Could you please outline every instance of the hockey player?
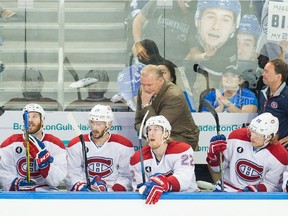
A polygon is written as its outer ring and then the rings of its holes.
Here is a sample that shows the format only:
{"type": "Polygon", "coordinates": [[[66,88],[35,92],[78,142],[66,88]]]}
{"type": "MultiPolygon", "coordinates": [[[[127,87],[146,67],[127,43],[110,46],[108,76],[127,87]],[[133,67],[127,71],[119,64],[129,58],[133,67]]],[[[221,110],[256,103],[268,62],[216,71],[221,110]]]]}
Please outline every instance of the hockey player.
{"type": "MultiPolygon", "coordinates": [[[[279,128],[279,120],[270,113],[263,113],[252,120],[248,128],[241,128],[234,131],[230,134],[227,141],[224,135],[215,136],[211,139],[209,149],[206,160],[212,169],[219,172],[219,153],[223,151],[224,186],[224,191],[229,192],[277,192],[282,191],[282,182],[283,174],[287,167],[288,163],[288,155],[286,150],[279,142],[276,135],[279,128]]],[[[220,191],[220,183],[219,181],[215,191],[220,191]]]]}
{"type": "Polygon", "coordinates": [[[43,132],[45,117],[45,112],[40,105],[32,103],[25,106],[23,110],[23,117],[28,111],[28,122],[29,126],[28,133],[28,141],[23,134],[15,134],[7,138],[0,146],[1,151],[0,168],[0,181],[4,191],[58,191],[57,187],[65,178],[67,171],[66,151],[63,142],[58,138],[51,134],[47,134],[43,132]],[[30,157],[30,161],[29,165],[27,164],[26,149],[26,144],[29,140],[30,157]],[[27,175],[27,168],[30,165],[30,182],[29,179],[29,175],[27,175]]]}
{"type": "Polygon", "coordinates": [[[143,159],[144,169],[141,166],[141,157],[139,149],[131,158],[130,163],[130,170],[132,177],[132,185],[134,191],[138,191],[142,194],[142,198],[146,200],[145,204],[154,204],[158,202],[163,192],[174,191],[176,192],[181,191],[188,191],[195,192],[200,190],[197,187],[195,174],[194,171],[195,167],[194,160],[194,153],[190,145],[186,143],[173,141],[170,137],[171,126],[167,119],[164,116],[160,115],[151,117],[147,121],[144,130],[148,145],[143,148],[143,159]],[[145,174],[146,183],[143,183],[142,175],[145,174]],[[144,174],[140,171],[145,169],[144,174]]]}
{"type": "Polygon", "coordinates": [[[68,154],[68,174],[66,179],[67,189],[71,191],[132,191],[131,182],[131,178],[129,172],[129,160],[134,151],[133,144],[126,138],[120,135],[115,134],[111,134],[109,130],[112,126],[113,114],[110,106],[102,105],[95,105],[91,110],[88,116],[91,133],[83,135],[86,149],[88,170],[85,170],[85,162],[83,158],[82,146],[79,137],[76,137],[69,142],[67,150],[68,154]],[[87,171],[88,173],[91,186],[89,189],[89,184],[85,177],[87,171]]]}

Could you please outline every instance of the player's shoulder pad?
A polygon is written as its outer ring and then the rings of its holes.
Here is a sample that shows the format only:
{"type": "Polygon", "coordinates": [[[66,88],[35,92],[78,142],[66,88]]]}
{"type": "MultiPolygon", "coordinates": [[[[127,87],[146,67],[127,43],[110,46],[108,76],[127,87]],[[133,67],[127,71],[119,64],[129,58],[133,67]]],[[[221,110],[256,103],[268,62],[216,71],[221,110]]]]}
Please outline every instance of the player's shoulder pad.
{"type": "MultiPolygon", "coordinates": [[[[140,150],[137,150],[132,156],[130,159],[130,165],[133,166],[140,162],[140,150]]],[[[145,145],[142,149],[143,156],[143,160],[147,160],[152,158],[152,156],[150,148],[147,144],[146,147],[145,145]]]]}
{"type": "Polygon", "coordinates": [[[284,165],[288,166],[288,153],[286,149],[282,146],[280,142],[277,141],[277,143],[271,144],[267,146],[267,150],[270,151],[271,154],[276,158],[277,158],[278,161],[284,165]]]}
{"type": "Polygon", "coordinates": [[[16,142],[22,142],[24,141],[23,134],[14,134],[10,136],[5,140],[1,143],[0,147],[3,148],[8,146],[16,142]]]}
{"type": "Polygon", "coordinates": [[[165,155],[166,153],[166,155],[171,154],[178,154],[186,151],[192,147],[188,144],[184,142],[180,141],[181,142],[177,141],[171,141],[168,145],[165,155]]]}
{"type": "Polygon", "coordinates": [[[250,142],[250,137],[248,135],[248,128],[240,128],[238,129],[237,129],[233,131],[229,134],[228,139],[236,139],[244,141],[250,142]]]}
{"type": "Polygon", "coordinates": [[[133,148],[133,145],[131,141],[125,137],[118,134],[111,134],[109,141],[110,142],[115,142],[130,148],[133,148]]]}
{"type": "Polygon", "coordinates": [[[57,137],[51,134],[44,134],[44,136],[42,140],[43,141],[47,141],[53,143],[63,149],[65,149],[65,146],[63,142],[57,137]]]}
{"type": "MultiPolygon", "coordinates": [[[[67,146],[68,148],[76,144],[81,142],[80,138],[77,136],[73,138],[69,141],[67,146]]],[[[85,134],[83,135],[84,141],[87,141],[87,138],[89,141],[88,134],[85,134]]]]}

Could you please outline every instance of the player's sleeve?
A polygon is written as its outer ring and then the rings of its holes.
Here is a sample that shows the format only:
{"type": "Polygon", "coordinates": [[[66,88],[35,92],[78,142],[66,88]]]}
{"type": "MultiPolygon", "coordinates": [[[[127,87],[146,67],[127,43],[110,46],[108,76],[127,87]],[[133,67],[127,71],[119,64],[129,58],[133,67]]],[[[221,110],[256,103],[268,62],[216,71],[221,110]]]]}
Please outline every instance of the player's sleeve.
{"type": "Polygon", "coordinates": [[[288,188],[288,166],[286,166],[286,170],[283,175],[283,180],[282,189],[284,192],[288,192],[287,188],[288,190],[287,186],[288,188]]]}
{"type": "MultiPolygon", "coordinates": [[[[142,176],[141,168],[140,157],[139,150],[133,154],[133,155],[130,160],[129,167],[131,178],[133,191],[136,191],[137,189],[137,185],[141,183],[143,183],[142,176]]],[[[148,178],[148,176],[145,176],[146,181],[148,178]]]]}
{"type": "Polygon", "coordinates": [[[173,167],[173,175],[169,176],[168,179],[172,186],[171,191],[185,191],[189,190],[198,191],[197,185],[196,183],[195,170],[194,153],[191,147],[189,145],[189,148],[181,153],[173,155],[175,161],[173,167]]]}
{"type": "Polygon", "coordinates": [[[67,175],[65,181],[67,189],[68,190],[70,191],[74,184],[78,182],[86,182],[84,167],[84,160],[82,155],[82,151],[81,144],[79,143],[76,144],[71,146],[70,147],[68,143],[67,154],[67,175]]]}
{"type": "Polygon", "coordinates": [[[11,146],[7,146],[9,147],[1,148],[0,149],[0,154],[1,158],[0,163],[0,181],[2,188],[3,191],[9,191],[12,182],[18,175],[15,166],[14,162],[14,158],[12,154],[9,153],[14,151],[8,149],[13,147],[11,146]]]}
{"type": "Polygon", "coordinates": [[[266,163],[269,164],[268,170],[263,177],[263,179],[259,184],[260,187],[263,188],[263,191],[268,192],[277,192],[282,191],[282,182],[283,174],[285,171],[287,167],[287,164],[281,164],[277,159],[277,163],[274,159],[274,158],[275,157],[267,159],[271,161],[266,163]]]}
{"type": "MultiPolygon", "coordinates": [[[[67,163],[66,150],[64,144],[57,138],[52,142],[50,141],[45,141],[46,143],[46,147],[50,154],[53,158],[53,162],[51,163],[49,168],[48,175],[44,178],[47,183],[51,186],[57,187],[65,178],[67,174],[67,163]]],[[[41,174],[41,169],[40,172],[41,174]]]]}
{"type": "Polygon", "coordinates": [[[131,147],[127,147],[125,146],[121,152],[120,154],[119,160],[118,177],[115,183],[112,187],[113,191],[131,191],[132,189],[131,181],[131,177],[129,169],[129,164],[130,158],[134,152],[134,150],[133,146],[131,147]]]}

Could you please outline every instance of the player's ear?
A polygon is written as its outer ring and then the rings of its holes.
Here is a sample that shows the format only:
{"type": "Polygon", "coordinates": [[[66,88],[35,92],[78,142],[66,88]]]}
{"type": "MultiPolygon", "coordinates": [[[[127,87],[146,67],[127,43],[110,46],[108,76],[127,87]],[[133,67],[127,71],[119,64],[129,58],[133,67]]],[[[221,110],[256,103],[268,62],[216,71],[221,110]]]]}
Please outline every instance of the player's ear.
{"type": "Polygon", "coordinates": [[[166,141],[169,137],[169,133],[170,132],[166,131],[164,133],[164,138],[166,141]]]}

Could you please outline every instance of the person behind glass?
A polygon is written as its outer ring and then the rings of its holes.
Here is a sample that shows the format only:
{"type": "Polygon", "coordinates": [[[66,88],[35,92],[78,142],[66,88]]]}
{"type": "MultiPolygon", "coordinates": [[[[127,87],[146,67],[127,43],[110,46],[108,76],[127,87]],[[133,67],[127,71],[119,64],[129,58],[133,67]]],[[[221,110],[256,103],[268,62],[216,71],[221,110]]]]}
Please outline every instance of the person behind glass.
{"type": "MultiPolygon", "coordinates": [[[[204,98],[206,100],[215,108],[216,112],[242,113],[257,113],[258,103],[257,98],[253,92],[246,88],[242,88],[241,86],[244,81],[238,70],[231,67],[226,70],[222,77],[222,90],[214,89],[207,94],[204,98]]],[[[201,109],[201,111],[208,111],[204,105],[201,109]]]]}
{"type": "Polygon", "coordinates": [[[96,104],[91,110],[88,115],[88,121],[91,128],[91,133],[83,135],[86,149],[87,161],[85,162],[84,161],[81,142],[78,136],[72,139],[68,144],[67,150],[68,156],[67,158],[68,162],[68,174],[65,180],[68,191],[93,191],[97,192],[110,191],[128,191],[132,190],[131,183],[131,177],[129,171],[129,160],[134,152],[134,147],[130,140],[120,135],[111,133],[110,130],[112,126],[113,118],[113,113],[110,106],[96,104]],[[91,185],[90,189],[85,177],[87,171],[91,185]],[[86,163],[88,168],[86,172],[84,163],[86,163]]]}
{"type": "Polygon", "coordinates": [[[199,192],[196,182],[195,171],[194,152],[190,145],[181,141],[177,142],[170,138],[171,126],[167,119],[161,115],[153,116],[148,119],[145,125],[143,132],[148,144],[142,149],[143,155],[144,174],[146,182],[143,183],[141,168],[140,150],[134,153],[130,161],[130,170],[132,177],[132,182],[133,190],[142,194],[142,198],[146,200],[145,204],[154,204],[158,202],[163,192],[167,192],[171,191],[178,192],[199,192]]]}
{"type": "Polygon", "coordinates": [[[288,148],[288,111],[287,113],[288,107],[288,89],[286,81],[288,76],[288,67],[286,63],[281,59],[275,59],[270,61],[265,65],[264,70],[262,75],[263,77],[263,81],[266,86],[260,91],[259,96],[259,102],[258,113],[260,114],[264,112],[270,112],[279,119],[279,142],[283,144],[287,150],[288,148]]]}
{"type": "Polygon", "coordinates": [[[141,10],[145,5],[145,4],[149,2],[149,0],[132,0],[129,6],[130,6],[131,17],[133,17],[134,18],[141,10]]]}
{"type": "Polygon", "coordinates": [[[91,110],[91,106],[95,105],[95,103],[99,103],[107,105],[111,105],[113,111],[129,111],[129,109],[125,104],[120,101],[118,101],[114,104],[115,103],[111,103],[110,99],[105,96],[105,94],[107,91],[109,83],[109,77],[107,71],[105,70],[92,69],[87,72],[83,81],[88,80],[89,82],[89,78],[94,78],[98,80],[94,83],[87,83],[89,84],[83,86],[83,88],[87,89],[87,97],[84,99],[79,98],[76,100],[70,103],[65,109],[65,111],[89,111],[91,110]]]}
{"type": "Polygon", "coordinates": [[[161,61],[165,60],[160,54],[157,44],[153,40],[145,39],[140,41],[142,49],[145,54],[143,58],[137,54],[134,46],[133,48],[134,62],[130,63],[133,64],[128,67],[123,69],[118,75],[117,79],[117,83],[119,87],[119,93],[118,93],[112,97],[111,101],[116,102],[120,100],[124,100],[130,108],[134,111],[136,110],[137,93],[140,85],[140,74],[145,65],[149,64],[153,64],[157,65],[161,61]]]}
{"type": "Polygon", "coordinates": [[[166,59],[163,60],[159,62],[158,61],[158,66],[161,71],[162,71],[163,75],[164,78],[169,81],[175,84],[176,85],[177,78],[176,76],[176,72],[175,68],[177,67],[175,64],[168,60],[164,60],[166,59]]]}
{"type": "Polygon", "coordinates": [[[237,68],[241,73],[241,75],[245,82],[245,86],[249,89],[255,93],[257,92],[257,84],[262,73],[262,71],[258,64],[256,52],[257,43],[261,32],[260,26],[257,19],[255,15],[249,14],[245,14],[241,19],[239,28],[237,36],[237,41],[238,59],[237,68]]]}
{"type": "MultiPolygon", "coordinates": [[[[278,29],[279,29],[278,35],[281,35],[276,39],[278,40],[273,40],[268,38],[269,24],[268,18],[270,17],[269,14],[269,6],[270,2],[275,4],[279,3],[277,7],[287,7],[282,4],[288,1],[284,0],[265,0],[265,2],[262,9],[261,20],[261,26],[262,32],[261,36],[257,45],[257,51],[255,51],[261,55],[267,56],[270,60],[274,59],[279,58],[283,59],[287,64],[288,62],[288,54],[287,45],[283,54],[283,43],[288,43],[287,36],[287,32],[288,30],[287,25],[283,28],[280,24],[278,29]],[[283,29],[287,31],[282,33],[283,29]]],[[[272,14],[273,17],[277,15],[272,14]]]]}
{"type": "Polygon", "coordinates": [[[132,51],[134,55],[134,57],[137,57],[137,60],[143,64],[147,65],[148,64],[157,64],[164,59],[161,55],[159,51],[159,49],[157,45],[154,40],[148,39],[144,39],[140,41],[139,42],[137,46],[133,45],[132,51]]]}
{"type": "Polygon", "coordinates": [[[137,101],[137,108],[136,110],[134,126],[137,132],[139,132],[141,123],[144,116],[149,109],[148,119],[150,116],[162,115],[166,117],[172,126],[171,135],[172,138],[177,141],[184,141],[192,146],[193,150],[199,150],[198,139],[199,141],[199,129],[196,125],[190,111],[189,107],[185,98],[182,90],[176,85],[171,82],[165,80],[162,72],[158,66],[154,65],[148,65],[143,68],[140,78],[141,85],[138,92],[137,101]]]}
{"type": "MultiPolygon", "coordinates": [[[[288,41],[287,40],[284,40],[280,41],[280,52],[278,58],[283,60],[284,62],[285,60],[285,53],[286,55],[288,45],[288,41]]],[[[261,72],[262,75],[265,65],[269,62],[269,58],[267,56],[260,54],[258,57],[258,62],[259,68],[261,72]]],[[[259,95],[259,93],[265,85],[263,81],[263,76],[260,76],[260,77],[257,84],[257,95],[259,95]]],[[[286,81],[286,85],[288,82],[288,80],[287,80],[286,81]]],[[[264,46],[262,49],[266,49],[264,46]]],[[[259,52],[262,53],[262,52],[263,51],[259,52]]],[[[288,79],[288,76],[287,78],[288,79]]]]}
{"type": "Polygon", "coordinates": [[[28,68],[28,69],[24,71],[22,77],[21,90],[23,97],[19,97],[13,98],[6,102],[4,105],[5,110],[22,110],[23,107],[28,103],[36,103],[44,107],[46,111],[53,111],[62,110],[62,106],[61,105],[57,100],[47,97],[43,97],[42,93],[44,84],[44,78],[42,74],[38,69],[34,68],[28,68]]]}
{"type": "Polygon", "coordinates": [[[199,64],[203,70],[207,71],[209,75],[209,81],[210,87],[218,88],[222,74],[226,67],[237,64],[237,50],[235,32],[239,26],[241,15],[241,6],[239,0],[198,0],[197,9],[195,15],[195,23],[197,30],[197,34],[196,34],[189,53],[186,57],[184,61],[185,73],[189,72],[190,84],[192,87],[196,82],[195,90],[199,89],[203,89],[204,80],[199,82],[195,80],[201,78],[200,74],[196,74],[193,70],[194,64],[199,64]]]}
{"type": "MultiPolygon", "coordinates": [[[[158,63],[158,67],[159,67],[163,74],[163,76],[166,80],[170,81],[175,84],[176,84],[177,77],[176,76],[176,70],[178,70],[178,68],[175,64],[168,60],[164,59],[158,63]]],[[[184,91],[183,91],[188,104],[191,112],[195,112],[194,104],[193,102],[193,98],[190,96],[189,95],[185,89],[184,91]]]]}
{"type": "MultiPolygon", "coordinates": [[[[220,171],[219,166],[220,152],[222,152],[222,157],[224,173],[224,192],[278,192],[282,191],[283,174],[288,165],[288,153],[277,139],[277,132],[279,128],[279,123],[278,118],[269,113],[263,113],[253,119],[248,127],[237,129],[231,132],[227,140],[224,135],[218,135],[211,138],[206,160],[209,166],[215,171],[220,171]]],[[[215,192],[221,192],[221,182],[218,181],[215,192]]]]}
{"type": "Polygon", "coordinates": [[[134,46],[138,57],[145,59],[146,56],[140,41],[145,38],[155,41],[159,48],[161,55],[175,63],[177,66],[181,66],[183,60],[189,51],[189,39],[191,34],[195,28],[193,20],[194,13],[193,11],[195,7],[194,4],[195,2],[191,0],[161,1],[150,0],[141,10],[134,19],[132,25],[132,31],[134,42],[134,46]]]}
{"type": "Polygon", "coordinates": [[[12,135],[2,142],[0,146],[1,151],[0,170],[0,182],[4,191],[58,191],[57,187],[65,179],[67,172],[66,150],[63,142],[54,135],[43,132],[46,114],[42,107],[38,104],[32,103],[26,105],[23,109],[23,117],[24,125],[28,124],[27,139],[25,134],[21,133],[12,135]],[[27,163],[30,159],[30,176],[27,172],[27,167],[29,167],[27,163]],[[29,148],[30,156],[28,161],[27,154],[27,144],[29,144],[29,148]]]}

